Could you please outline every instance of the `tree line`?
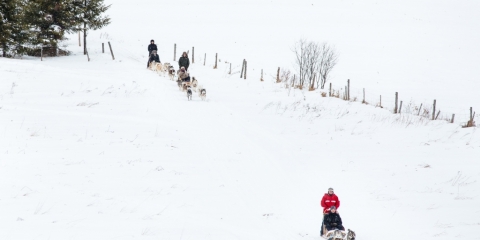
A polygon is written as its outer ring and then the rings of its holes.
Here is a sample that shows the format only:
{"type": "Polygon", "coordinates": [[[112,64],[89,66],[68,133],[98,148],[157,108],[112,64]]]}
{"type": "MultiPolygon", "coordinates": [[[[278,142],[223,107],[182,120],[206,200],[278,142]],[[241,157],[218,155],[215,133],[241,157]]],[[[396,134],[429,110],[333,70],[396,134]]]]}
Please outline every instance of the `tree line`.
{"type": "Polygon", "coordinates": [[[59,43],[67,38],[64,35],[76,32],[83,32],[84,40],[84,54],[86,54],[86,39],[88,30],[97,30],[109,24],[111,19],[107,16],[102,15],[110,8],[110,5],[105,5],[103,0],[0,0],[0,48],[3,57],[14,57],[17,55],[33,55],[42,47],[50,47],[54,49],[58,49],[59,43]]]}

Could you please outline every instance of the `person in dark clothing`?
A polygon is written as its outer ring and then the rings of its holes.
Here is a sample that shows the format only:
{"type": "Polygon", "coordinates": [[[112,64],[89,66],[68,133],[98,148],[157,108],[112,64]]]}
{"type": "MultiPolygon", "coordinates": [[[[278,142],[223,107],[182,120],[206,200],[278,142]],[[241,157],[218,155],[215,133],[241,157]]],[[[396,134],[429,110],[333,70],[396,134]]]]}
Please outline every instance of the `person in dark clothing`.
{"type": "MultiPolygon", "coordinates": [[[[151,62],[156,61],[154,62],[158,62],[160,63],[159,55],[158,55],[156,50],[153,50],[151,55],[150,56],[148,64],[150,64],[151,62]]],[[[147,64],[147,69],[148,67],[148,66],[147,64]]]]}
{"type": "Polygon", "coordinates": [[[189,60],[188,56],[186,52],[183,52],[182,56],[180,57],[178,61],[179,65],[179,69],[181,69],[183,67],[186,69],[184,70],[188,70],[189,64],[189,60]]]}
{"type": "Polygon", "coordinates": [[[147,69],[148,67],[150,62],[151,62],[150,58],[152,54],[153,51],[158,51],[157,46],[158,45],[154,44],[154,40],[152,38],[150,45],[148,45],[149,56],[149,60],[147,64],[147,69]]]}
{"type": "Polygon", "coordinates": [[[342,224],[342,221],[340,215],[336,212],[336,208],[337,207],[333,206],[330,208],[330,212],[326,215],[325,214],[324,223],[325,226],[327,231],[336,230],[334,229],[342,230],[344,231],[345,229],[342,224]]]}

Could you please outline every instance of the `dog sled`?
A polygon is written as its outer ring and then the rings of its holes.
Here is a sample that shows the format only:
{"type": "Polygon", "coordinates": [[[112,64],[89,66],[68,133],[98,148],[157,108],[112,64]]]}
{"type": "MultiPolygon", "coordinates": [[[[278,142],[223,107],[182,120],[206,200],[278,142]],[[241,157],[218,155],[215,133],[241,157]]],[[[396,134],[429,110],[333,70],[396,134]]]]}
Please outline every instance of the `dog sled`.
{"type": "Polygon", "coordinates": [[[356,236],[355,232],[349,229],[346,231],[337,229],[328,231],[324,227],[324,232],[325,234],[321,236],[328,240],[355,240],[356,236]]]}

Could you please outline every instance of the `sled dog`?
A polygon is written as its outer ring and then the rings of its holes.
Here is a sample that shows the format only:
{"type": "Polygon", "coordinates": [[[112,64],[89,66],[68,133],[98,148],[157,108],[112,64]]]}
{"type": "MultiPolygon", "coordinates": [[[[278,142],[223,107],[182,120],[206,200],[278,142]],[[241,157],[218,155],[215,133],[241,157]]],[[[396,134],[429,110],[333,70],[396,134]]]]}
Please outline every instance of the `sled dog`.
{"type": "Polygon", "coordinates": [[[199,93],[200,97],[204,102],[206,98],[206,89],[200,86],[199,89],[199,93]]]}
{"type": "Polygon", "coordinates": [[[189,102],[192,98],[192,90],[190,86],[188,86],[187,89],[187,98],[189,102]]]}

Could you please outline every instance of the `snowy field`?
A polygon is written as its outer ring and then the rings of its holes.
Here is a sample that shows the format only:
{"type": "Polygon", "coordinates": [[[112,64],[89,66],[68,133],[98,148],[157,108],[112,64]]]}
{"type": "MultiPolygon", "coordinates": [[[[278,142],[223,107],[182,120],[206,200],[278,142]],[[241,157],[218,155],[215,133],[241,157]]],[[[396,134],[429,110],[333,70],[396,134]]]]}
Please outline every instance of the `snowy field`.
{"type": "Polygon", "coordinates": [[[479,3],[471,1],[405,1],[401,3],[302,1],[175,1],[122,1],[111,1],[112,25],[90,34],[88,46],[91,62],[87,61],[74,34],[65,44],[73,54],[69,57],[47,58],[0,59],[0,239],[192,239],[272,239],[320,239],[321,209],[318,202],[329,187],[333,187],[341,202],[339,211],[346,227],[355,230],[359,240],[390,239],[394,240],[419,239],[425,240],[480,239],[480,136],[476,128],[462,128],[470,106],[480,112],[480,99],[477,95],[480,57],[479,3]],[[334,86],[343,86],[350,78],[358,94],[364,86],[373,95],[393,96],[384,100],[385,108],[321,97],[319,91],[288,90],[273,81],[277,67],[293,67],[292,45],[301,37],[335,44],[341,59],[331,78],[334,86]],[[156,40],[162,62],[173,63],[173,44],[177,43],[177,56],[195,46],[195,63],[189,70],[207,90],[207,100],[202,102],[196,93],[190,102],[171,80],[146,69],[147,45],[152,38],[156,40]],[[430,121],[412,114],[391,114],[395,90],[405,102],[430,104],[437,98],[439,110],[457,114],[453,125],[442,120],[430,121]],[[243,58],[248,60],[248,76],[246,80],[238,78],[243,58]],[[101,54],[101,43],[112,42],[115,60],[107,53],[101,54]],[[218,69],[213,69],[215,52],[221,57],[218,69]],[[261,68],[265,74],[265,82],[259,82],[261,68]],[[233,74],[229,75],[229,65],[231,61],[233,74]]]}

